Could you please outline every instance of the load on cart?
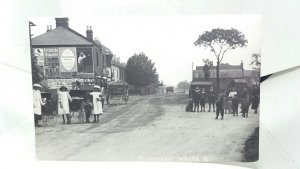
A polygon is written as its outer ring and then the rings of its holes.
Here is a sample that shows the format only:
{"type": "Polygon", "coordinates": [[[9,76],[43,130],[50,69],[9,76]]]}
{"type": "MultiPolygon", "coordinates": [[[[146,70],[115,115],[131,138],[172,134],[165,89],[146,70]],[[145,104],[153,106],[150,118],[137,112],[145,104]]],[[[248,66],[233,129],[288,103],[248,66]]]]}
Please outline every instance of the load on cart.
{"type": "Polygon", "coordinates": [[[128,93],[129,89],[129,85],[125,82],[110,82],[108,83],[107,92],[107,104],[110,105],[112,100],[113,101],[124,102],[126,104],[128,101],[129,97],[128,93]]]}

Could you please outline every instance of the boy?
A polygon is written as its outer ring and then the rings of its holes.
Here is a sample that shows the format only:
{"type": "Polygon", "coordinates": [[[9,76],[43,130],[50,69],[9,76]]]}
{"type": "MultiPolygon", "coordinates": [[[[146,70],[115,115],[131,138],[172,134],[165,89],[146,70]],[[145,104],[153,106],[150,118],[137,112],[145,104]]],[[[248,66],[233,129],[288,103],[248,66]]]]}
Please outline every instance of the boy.
{"type": "Polygon", "coordinates": [[[216,114],[216,118],[214,119],[218,119],[219,114],[221,114],[221,120],[223,120],[224,114],[224,100],[223,93],[219,93],[218,100],[217,98],[216,105],[216,109],[217,107],[216,114]]]}
{"type": "Polygon", "coordinates": [[[83,104],[82,105],[85,112],[86,118],[86,123],[91,123],[89,120],[91,113],[92,108],[90,100],[87,98],[83,101],[83,104]]]}

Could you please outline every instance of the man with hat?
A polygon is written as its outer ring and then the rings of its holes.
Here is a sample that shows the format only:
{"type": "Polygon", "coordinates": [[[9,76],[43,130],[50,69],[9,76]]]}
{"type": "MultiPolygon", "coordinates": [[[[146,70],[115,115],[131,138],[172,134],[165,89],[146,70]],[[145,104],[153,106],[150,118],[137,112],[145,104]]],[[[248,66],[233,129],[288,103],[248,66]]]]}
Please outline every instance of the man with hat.
{"type": "Polygon", "coordinates": [[[205,90],[203,87],[202,90],[200,94],[200,101],[201,111],[200,109],[201,113],[203,110],[205,113],[205,103],[206,95],[205,90]]]}
{"type": "Polygon", "coordinates": [[[193,111],[195,112],[197,108],[197,112],[199,112],[199,107],[200,93],[201,95],[199,88],[200,87],[196,87],[195,91],[193,92],[193,96],[192,96],[194,103],[194,110],[193,111]]]}
{"type": "Polygon", "coordinates": [[[213,89],[213,87],[211,87],[209,92],[208,95],[209,109],[208,113],[209,112],[211,111],[211,104],[213,108],[213,112],[215,112],[215,100],[216,96],[215,98],[215,93],[213,89]]]}
{"type": "Polygon", "coordinates": [[[35,83],[33,86],[33,101],[34,113],[34,117],[35,127],[40,127],[39,123],[38,125],[38,120],[42,119],[41,118],[42,113],[41,112],[41,106],[45,104],[42,100],[41,96],[41,92],[40,91],[42,87],[40,84],[35,83]]]}

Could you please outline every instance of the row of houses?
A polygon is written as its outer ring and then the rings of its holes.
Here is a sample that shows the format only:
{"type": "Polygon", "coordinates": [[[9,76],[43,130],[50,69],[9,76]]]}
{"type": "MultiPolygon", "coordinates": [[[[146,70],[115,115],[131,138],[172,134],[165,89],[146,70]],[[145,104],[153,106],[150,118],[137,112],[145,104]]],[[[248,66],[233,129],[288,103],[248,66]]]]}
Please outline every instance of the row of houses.
{"type": "MultiPolygon", "coordinates": [[[[220,88],[221,90],[228,89],[232,87],[234,87],[239,91],[243,90],[245,88],[252,88],[254,84],[255,85],[259,86],[260,78],[260,72],[255,70],[245,70],[243,66],[243,62],[242,61],[240,65],[231,65],[227,63],[221,64],[219,66],[219,74],[220,88]]],[[[216,66],[210,65],[209,67],[208,78],[205,77],[204,66],[196,66],[196,68],[193,72],[193,79],[191,84],[195,87],[198,86],[207,90],[211,87],[217,88],[217,75],[216,66]]]]}
{"type": "Polygon", "coordinates": [[[81,34],[69,27],[69,18],[55,18],[56,22],[56,26],[53,30],[51,26],[48,26],[45,33],[31,39],[33,51],[37,59],[37,65],[46,79],[46,83],[49,88],[54,88],[63,84],[71,87],[75,80],[85,84],[95,84],[98,79],[104,79],[108,82],[113,81],[126,81],[126,65],[120,62],[120,58],[114,56],[112,52],[96,38],[93,35],[93,31],[91,26],[87,26],[86,32],[85,36],[81,34]]]}

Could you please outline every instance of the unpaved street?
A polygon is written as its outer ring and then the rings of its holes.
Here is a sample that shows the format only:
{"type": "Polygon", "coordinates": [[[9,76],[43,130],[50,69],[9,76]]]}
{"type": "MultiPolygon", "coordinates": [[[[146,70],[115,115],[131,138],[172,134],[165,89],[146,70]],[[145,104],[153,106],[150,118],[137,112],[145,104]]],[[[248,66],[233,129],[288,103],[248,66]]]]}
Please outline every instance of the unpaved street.
{"type": "MultiPolygon", "coordinates": [[[[104,161],[108,160],[133,161],[182,161],[205,162],[212,162],[241,161],[242,157],[243,144],[259,124],[259,114],[254,114],[251,110],[248,118],[238,117],[233,117],[232,114],[225,114],[225,120],[215,120],[215,112],[185,112],[188,95],[179,93],[173,94],[163,94],[144,96],[130,96],[128,104],[105,107],[104,115],[100,116],[100,123],[63,125],[60,117],[58,122],[55,126],[51,126],[36,128],[36,144],[37,158],[40,160],[81,160],[104,161]]],[[[76,123],[78,119],[73,117],[72,122],[76,123]]]]}

